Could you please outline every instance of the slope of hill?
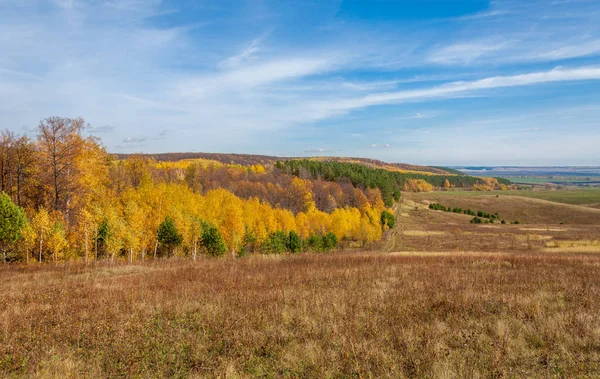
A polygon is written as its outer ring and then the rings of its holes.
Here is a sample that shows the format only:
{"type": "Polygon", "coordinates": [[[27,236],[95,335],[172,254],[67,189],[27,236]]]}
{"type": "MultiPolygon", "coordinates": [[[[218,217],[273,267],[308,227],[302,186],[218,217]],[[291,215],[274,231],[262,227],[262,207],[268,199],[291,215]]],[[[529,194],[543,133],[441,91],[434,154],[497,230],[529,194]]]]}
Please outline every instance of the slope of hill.
{"type": "Polygon", "coordinates": [[[361,164],[373,168],[379,168],[391,171],[419,173],[425,173],[441,175],[465,175],[458,171],[441,167],[433,167],[400,163],[389,163],[374,159],[364,158],[336,157],[283,157],[248,154],[220,153],[188,152],[186,153],[170,153],[148,154],[115,154],[119,159],[123,159],[134,156],[138,156],[151,158],[159,162],[173,162],[192,159],[204,159],[217,161],[226,164],[254,165],[259,164],[267,166],[272,166],[278,161],[283,161],[301,159],[308,159],[318,161],[324,161],[354,163],[361,164]]]}
{"type": "Polygon", "coordinates": [[[405,194],[404,196],[416,202],[434,202],[453,207],[467,208],[475,210],[480,210],[491,213],[498,212],[502,218],[508,221],[519,220],[526,224],[583,224],[600,225],[600,210],[583,206],[554,202],[546,200],[518,196],[518,192],[507,195],[478,195],[467,196],[455,195],[451,192],[437,192],[433,193],[405,194]]]}

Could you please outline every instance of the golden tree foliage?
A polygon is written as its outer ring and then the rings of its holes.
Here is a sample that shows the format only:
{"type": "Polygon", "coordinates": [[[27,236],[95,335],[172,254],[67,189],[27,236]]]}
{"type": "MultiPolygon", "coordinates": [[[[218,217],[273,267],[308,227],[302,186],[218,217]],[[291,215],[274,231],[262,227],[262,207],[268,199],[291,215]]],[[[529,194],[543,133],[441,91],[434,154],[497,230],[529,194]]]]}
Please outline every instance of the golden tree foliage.
{"type": "Polygon", "coordinates": [[[422,179],[410,179],[405,182],[404,187],[404,191],[413,192],[430,192],[434,190],[435,188],[433,185],[422,179]]]}
{"type": "Polygon", "coordinates": [[[188,187],[181,184],[148,182],[136,188],[131,188],[110,201],[99,204],[100,212],[109,226],[110,232],[106,242],[106,249],[111,260],[121,252],[130,260],[141,259],[156,244],[156,231],[161,221],[168,215],[172,218],[183,237],[183,245],[178,254],[195,254],[201,229],[201,221],[215,225],[221,233],[230,252],[238,251],[245,232],[249,231],[256,237],[259,244],[275,231],[295,231],[303,238],[307,238],[311,235],[323,235],[331,231],[340,239],[356,240],[366,243],[378,240],[381,236],[381,228],[378,222],[380,210],[367,205],[363,213],[357,208],[340,208],[331,213],[320,211],[314,207],[294,215],[291,211],[274,207],[255,198],[244,200],[224,189],[213,190],[204,195],[195,193],[188,187]]]}
{"type": "Polygon", "coordinates": [[[497,179],[495,178],[478,178],[484,182],[482,183],[474,184],[473,186],[473,190],[480,191],[492,191],[496,189],[500,189],[501,187],[497,179]]]}
{"type": "Polygon", "coordinates": [[[25,261],[60,261],[74,259],[89,261],[102,258],[136,260],[157,255],[159,244],[156,231],[167,216],[172,220],[183,243],[173,248],[174,255],[197,257],[204,227],[209,224],[217,228],[230,254],[241,251],[249,234],[258,247],[276,232],[296,232],[303,239],[332,232],[340,240],[368,243],[381,238],[380,212],[385,209],[379,189],[357,188],[348,182],[339,183],[305,179],[259,164],[243,166],[202,159],[192,159],[173,162],[158,162],[142,156],[133,156],[124,160],[111,158],[98,139],[83,136],[86,123],[81,119],[66,119],[54,117],[41,121],[37,141],[33,142],[24,137],[20,139],[9,133],[3,134],[0,154],[1,188],[25,207],[29,222],[22,231],[24,237],[18,247],[25,261]]]}

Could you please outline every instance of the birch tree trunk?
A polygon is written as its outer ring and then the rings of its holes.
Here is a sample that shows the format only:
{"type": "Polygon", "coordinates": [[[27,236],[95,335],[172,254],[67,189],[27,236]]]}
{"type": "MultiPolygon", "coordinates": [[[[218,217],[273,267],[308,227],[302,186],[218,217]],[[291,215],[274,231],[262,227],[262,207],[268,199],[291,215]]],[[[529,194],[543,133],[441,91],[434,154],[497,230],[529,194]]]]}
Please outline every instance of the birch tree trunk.
{"type": "Polygon", "coordinates": [[[89,262],[88,263],[89,256],[88,258],[89,252],[88,245],[89,241],[88,230],[87,225],[86,223],[85,230],[85,258],[86,266],[89,262]]]}
{"type": "Polygon", "coordinates": [[[41,264],[42,260],[43,242],[43,234],[41,230],[40,233],[40,242],[39,257],[39,261],[41,264]]]}

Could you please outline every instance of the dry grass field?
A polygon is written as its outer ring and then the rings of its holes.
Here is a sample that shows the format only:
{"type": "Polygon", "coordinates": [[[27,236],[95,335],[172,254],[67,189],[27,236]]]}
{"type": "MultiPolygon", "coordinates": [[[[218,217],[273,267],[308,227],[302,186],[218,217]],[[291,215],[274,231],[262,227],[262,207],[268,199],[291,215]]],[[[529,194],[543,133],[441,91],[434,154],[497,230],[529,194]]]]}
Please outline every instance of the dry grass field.
{"type": "Polygon", "coordinates": [[[87,266],[73,265],[0,269],[4,287],[0,297],[0,373],[5,377],[400,377],[593,377],[600,374],[600,259],[599,255],[448,253],[430,254],[337,253],[328,255],[311,254],[280,257],[251,257],[237,260],[167,261],[144,265],[87,266]]]}
{"type": "Polygon", "coordinates": [[[241,259],[161,260],[139,265],[77,264],[26,266],[0,266],[0,376],[54,378],[77,377],[307,377],[478,378],[499,377],[534,378],[563,377],[600,377],[600,222],[594,209],[515,197],[450,196],[433,193],[407,194],[396,211],[398,227],[388,232],[380,247],[371,251],[273,256],[249,256],[241,259]],[[498,213],[508,219],[521,218],[521,225],[470,225],[471,216],[428,210],[428,203],[434,202],[498,213]]]}
{"type": "MultiPolygon", "coordinates": [[[[600,209],[579,205],[559,203],[541,199],[517,196],[518,193],[527,193],[527,191],[514,192],[514,194],[506,195],[498,193],[492,195],[483,193],[479,193],[466,195],[454,192],[412,193],[407,193],[404,197],[408,200],[423,204],[423,201],[440,203],[446,206],[466,208],[485,211],[491,213],[498,212],[502,218],[512,221],[517,219],[526,224],[566,224],[587,225],[591,224],[600,225],[600,209]]],[[[473,217],[463,216],[469,219],[473,217]]]]}
{"type": "Polygon", "coordinates": [[[398,227],[389,233],[382,249],[387,252],[400,251],[438,252],[443,251],[459,252],[554,253],[568,252],[585,253],[600,253],[600,210],[581,206],[557,203],[544,200],[513,196],[480,195],[476,196],[452,195],[452,193],[420,193],[416,194],[405,194],[402,204],[396,209],[396,214],[398,227]],[[488,225],[470,224],[472,216],[436,211],[428,209],[429,203],[440,203],[446,206],[466,208],[492,213],[499,212],[500,218],[508,221],[521,220],[519,225],[502,225],[498,223],[488,225]]]}

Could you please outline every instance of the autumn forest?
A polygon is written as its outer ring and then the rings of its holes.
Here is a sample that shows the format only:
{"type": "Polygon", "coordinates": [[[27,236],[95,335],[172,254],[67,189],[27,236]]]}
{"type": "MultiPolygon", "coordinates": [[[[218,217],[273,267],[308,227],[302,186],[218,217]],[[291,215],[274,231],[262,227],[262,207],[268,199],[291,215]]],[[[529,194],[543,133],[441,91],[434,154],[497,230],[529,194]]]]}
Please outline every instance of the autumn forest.
{"type": "Polygon", "coordinates": [[[400,191],[429,191],[437,187],[472,186],[506,186],[496,181],[486,182],[470,177],[436,169],[431,172],[389,171],[365,163],[296,159],[258,163],[254,160],[229,163],[213,159],[193,158],[174,160],[158,160],[150,156],[134,155],[119,157],[108,153],[99,139],[85,134],[87,125],[83,120],[54,117],[41,121],[36,140],[6,131],[2,133],[0,144],[0,211],[3,215],[0,238],[4,262],[55,262],[69,260],[91,261],[120,259],[132,261],[173,256],[197,258],[200,254],[241,256],[250,253],[275,253],[309,251],[327,251],[340,247],[363,247],[380,239],[384,231],[394,224],[391,206],[402,197],[400,191]]]}

